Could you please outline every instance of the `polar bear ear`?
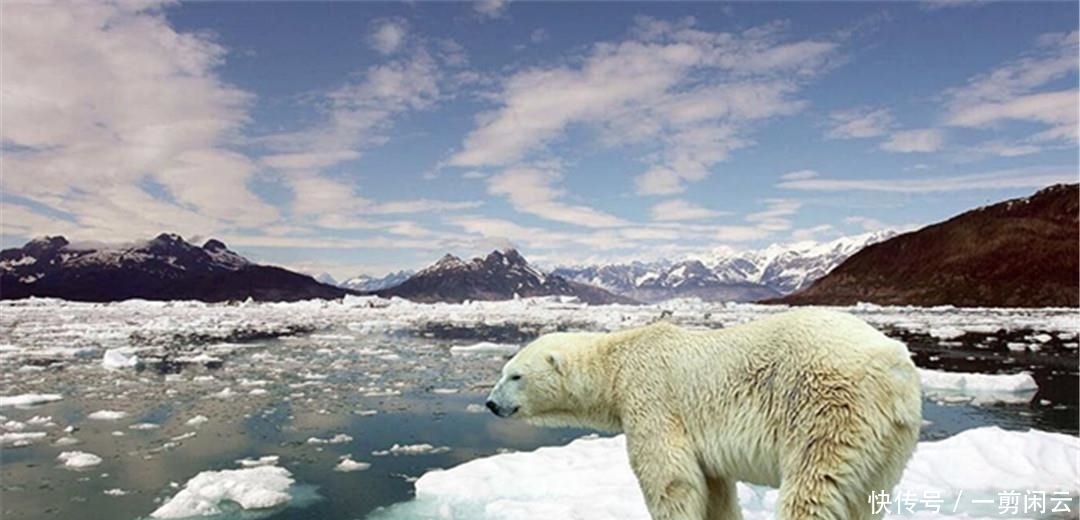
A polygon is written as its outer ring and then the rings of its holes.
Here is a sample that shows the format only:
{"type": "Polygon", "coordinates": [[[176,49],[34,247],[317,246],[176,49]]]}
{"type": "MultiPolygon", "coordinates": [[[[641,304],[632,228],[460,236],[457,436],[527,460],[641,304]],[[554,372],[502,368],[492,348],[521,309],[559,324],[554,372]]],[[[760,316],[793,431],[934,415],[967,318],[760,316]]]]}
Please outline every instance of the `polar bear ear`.
{"type": "Polygon", "coordinates": [[[557,374],[563,375],[563,369],[564,361],[561,355],[557,353],[549,353],[546,357],[547,362],[550,364],[557,374]]]}

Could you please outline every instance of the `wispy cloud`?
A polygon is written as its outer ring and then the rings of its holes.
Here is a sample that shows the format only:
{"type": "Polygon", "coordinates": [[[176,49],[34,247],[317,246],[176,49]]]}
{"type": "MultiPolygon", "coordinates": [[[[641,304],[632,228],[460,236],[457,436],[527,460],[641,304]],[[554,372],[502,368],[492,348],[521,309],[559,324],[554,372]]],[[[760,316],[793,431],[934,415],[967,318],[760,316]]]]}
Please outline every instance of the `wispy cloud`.
{"type": "Polygon", "coordinates": [[[717,211],[697,205],[682,199],[672,199],[658,203],[651,208],[651,213],[653,221],[686,221],[708,219],[731,213],[717,211]]]}
{"type": "Polygon", "coordinates": [[[534,215],[548,220],[588,227],[611,227],[626,224],[623,220],[611,215],[583,205],[570,204],[560,200],[566,193],[556,186],[562,176],[557,169],[550,167],[523,167],[508,168],[487,180],[488,193],[499,196],[505,196],[517,211],[534,215]]]}
{"type": "Polygon", "coordinates": [[[782,181],[777,187],[798,190],[823,191],[871,191],[905,193],[922,193],[985,190],[1029,188],[1042,188],[1050,184],[1076,182],[1077,173],[1074,166],[1062,166],[1004,170],[962,175],[929,177],[917,179],[904,178],[852,179],[840,179],[818,178],[782,181]]]}
{"type": "Polygon", "coordinates": [[[628,40],[594,44],[582,59],[562,66],[528,69],[506,78],[495,98],[498,108],[479,116],[476,127],[466,138],[461,149],[450,158],[448,165],[474,168],[513,165],[543,151],[573,125],[584,124],[599,130],[601,144],[610,147],[631,145],[649,150],[642,158],[649,164],[646,171],[634,180],[638,193],[656,195],[682,192],[687,184],[707,177],[712,166],[728,157],[729,153],[752,143],[748,135],[755,121],[797,112],[806,104],[795,97],[802,83],[826,68],[838,45],[828,41],[784,41],[783,25],[766,25],[735,34],[699,30],[692,19],[672,23],[641,17],[628,40]]]}
{"type": "Polygon", "coordinates": [[[945,143],[945,134],[943,130],[934,128],[921,129],[898,131],[890,135],[879,147],[883,150],[901,153],[925,153],[939,151],[945,143]]]}
{"type": "Polygon", "coordinates": [[[891,112],[885,108],[876,109],[863,107],[831,112],[828,116],[828,129],[825,136],[830,139],[851,139],[877,137],[886,134],[893,123],[891,112]]]}
{"type": "Polygon", "coordinates": [[[1009,120],[1036,123],[1050,127],[1028,138],[1029,144],[1052,141],[1065,141],[1074,146],[1077,138],[1078,113],[1080,109],[1080,90],[1074,87],[1064,89],[1054,86],[1054,82],[1069,77],[1075,79],[1080,63],[1077,50],[1080,40],[1077,30],[1067,33],[1051,33],[1042,35],[1034,47],[1019,58],[1009,61],[987,73],[972,77],[963,85],[946,91],[946,110],[945,124],[958,127],[987,128],[1009,120]]]}

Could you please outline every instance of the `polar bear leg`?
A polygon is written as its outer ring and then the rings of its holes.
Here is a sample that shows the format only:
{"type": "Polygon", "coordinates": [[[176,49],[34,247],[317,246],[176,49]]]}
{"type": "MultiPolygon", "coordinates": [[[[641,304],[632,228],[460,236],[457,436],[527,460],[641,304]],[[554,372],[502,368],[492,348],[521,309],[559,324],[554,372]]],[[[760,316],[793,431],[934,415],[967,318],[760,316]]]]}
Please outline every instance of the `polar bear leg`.
{"type": "Polygon", "coordinates": [[[685,435],[659,434],[653,431],[639,429],[627,435],[627,444],[631,466],[638,480],[652,520],[705,520],[708,500],[708,490],[705,477],[685,435]]]}
{"type": "Polygon", "coordinates": [[[894,423],[875,433],[871,426],[850,407],[836,406],[818,410],[808,429],[809,433],[788,460],[781,485],[777,520],[866,520],[881,517],[873,513],[869,498],[871,491],[891,493],[917,440],[918,432],[901,423],[894,423]]]}
{"type": "Polygon", "coordinates": [[[739,506],[735,480],[723,478],[706,477],[708,492],[707,513],[706,520],[742,520],[741,511],[739,506]]]}

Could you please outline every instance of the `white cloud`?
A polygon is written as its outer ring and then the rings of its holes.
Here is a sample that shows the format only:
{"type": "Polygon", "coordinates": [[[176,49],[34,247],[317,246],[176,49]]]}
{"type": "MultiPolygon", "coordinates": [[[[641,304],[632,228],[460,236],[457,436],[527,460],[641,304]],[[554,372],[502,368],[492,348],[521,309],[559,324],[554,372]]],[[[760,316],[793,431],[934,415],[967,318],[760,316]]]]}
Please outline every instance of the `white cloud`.
{"type": "Polygon", "coordinates": [[[865,231],[877,231],[890,228],[881,221],[874,218],[862,216],[850,216],[844,218],[844,223],[850,225],[856,226],[865,231]]]}
{"type": "Polygon", "coordinates": [[[820,240],[822,235],[835,234],[835,229],[832,225],[826,224],[815,226],[808,228],[804,228],[793,230],[791,234],[792,240],[799,241],[813,241],[820,240]]]}
{"type": "Polygon", "coordinates": [[[767,231],[783,231],[791,228],[791,223],[789,218],[797,212],[802,206],[801,202],[789,199],[766,199],[767,206],[765,210],[749,214],[745,217],[746,221],[755,223],[758,228],[767,231]]]}
{"type": "Polygon", "coordinates": [[[71,216],[84,238],[114,240],[199,225],[201,234],[216,229],[269,225],[279,218],[277,210],[247,188],[256,171],[250,158],[229,149],[245,121],[252,95],[223,82],[217,74],[226,51],[203,34],[175,32],[158,6],[148,3],[76,3],[42,4],[20,3],[5,6],[5,20],[0,29],[0,56],[6,69],[0,99],[4,109],[3,188],[71,216]]]}
{"type": "Polygon", "coordinates": [[[887,151],[903,153],[925,153],[939,151],[944,143],[944,131],[933,128],[898,131],[890,135],[888,139],[880,144],[880,148],[887,151]]]}
{"type": "Polygon", "coordinates": [[[569,204],[558,200],[566,194],[562,189],[556,187],[562,176],[558,171],[552,168],[520,166],[507,169],[487,179],[488,194],[505,196],[517,211],[535,215],[548,220],[595,228],[617,226],[625,223],[621,219],[586,206],[569,204]]]}
{"type": "Polygon", "coordinates": [[[889,110],[884,108],[875,109],[865,108],[856,108],[846,110],[836,111],[829,114],[828,129],[825,136],[830,139],[850,139],[876,137],[885,134],[892,125],[893,119],[889,110]]]}
{"type": "Polygon", "coordinates": [[[1004,170],[973,174],[932,177],[917,179],[904,178],[892,179],[837,179],[817,178],[779,182],[778,187],[791,189],[817,191],[870,191],[912,193],[921,193],[980,190],[1032,188],[1042,188],[1055,183],[1075,183],[1077,177],[1075,166],[1062,166],[1004,170]]]}
{"type": "Polygon", "coordinates": [[[527,69],[507,78],[494,98],[498,108],[481,115],[460,149],[447,163],[452,166],[469,167],[502,166],[519,163],[559,140],[570,127],[581,124],[597,130],[603,146],[632,146],[641,149],[648,168],[635,181],[639,194],[670,194],[682,191],[686,183],[705,179],[713,165],[726,159],[732,151],[752,144],[748,134],[755,121],[798,112],[806,103],[795,98],[802,81],[825,69],[837,45],[809,40],[790,43],[781,42],[781,28],[772,24],[735,34],[694,30],[692,19],[675,24],[642,17],[629,40],[593,44],[584,57],[562,66],[527,69]]]}
{"type": "Polygon", "coordinates": [[[819,173],[813,170],[808,169],[804,169],[786,173],[781,175],[781,179],[786,180],[794,180],[807,179],[819,176],[819,173]]]}
{"type": "Polygon", "coordinates": [[[681,199],[672,199],[655,204],[651,209],[651,213],[653,221],[677,221],[698,220],[712,218],[725,214],[725,213],[709,209],[689,202],[681,199]]]}
{"type": "Polygon", "coordinates": [[[402,48],[405,42],[408,32],[408,25],[404,20],[396,19],[384,19],[376,21],[374,28],[369,37],[369,44],[377,51],[385,55],[393,54],[402,48]]]}
{"type": "Polygon", "coordinates": [[[504,14],[509,0],[478,0],[472,4],[475,12],[486,18],[499,18],[504,14]]]}
{"type": "Polygon", "coordinates": [[[1077,50],[1080,40],[1077,30],[1067,33],[1053,33],[1040,36],[1035,47],[1017,59],[1005,63],[987,73],[971,77],[965,85],[947,90],[945,125],[978,128],[989,128],[1006,121],[1031,122],[1050,126],[1028,139],[1032,143],[1062,141],[1070,145],[1076,145],[1080,91],[1074,88],[1043,90],[1054,82],[1066,78],[1075,78],[1079,67],[1077,50]]]}
{"type": "Polygon", "coordinates": [[[533,30],[530,34],[530,41],[535,44],[540,43],[546,41],[550,38],[550,34],[546,29],[542,28],[538,28],[533,30]]]}
{"type": "Polygon", "coordinates": [[[948,117],[947,124],[954,126],[973,127],[983,127],[1006,120],[1033,121],[1055,126],[1065,126],[1074,127],[1077,120],[1077,113],[1080,108],[1080,90],[1075,89],[1018,96],[999,102],[987,102],[955,107],[948,117]]]}

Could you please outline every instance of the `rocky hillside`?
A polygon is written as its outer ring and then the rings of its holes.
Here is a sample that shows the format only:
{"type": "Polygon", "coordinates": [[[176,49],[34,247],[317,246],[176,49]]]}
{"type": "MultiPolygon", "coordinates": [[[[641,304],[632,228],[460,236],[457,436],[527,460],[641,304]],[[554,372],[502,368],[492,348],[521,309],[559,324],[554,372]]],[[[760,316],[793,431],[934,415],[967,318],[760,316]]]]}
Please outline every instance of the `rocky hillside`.
{"type": "Polygon", "coordinates": [[[846,305],[862,302],[893,305],[952,305],[970,307],[1019,307],[1080,306],[1080,219],[1080,186],[1073,184],[1052,186],[1025,198],[1011,200],[969,211],[946,221],[865,248],[805,290],[774,301],[793,304],[823,304],[846,305]]]}
{"type": "Polygon", "coordinates": [[[211,239],[202,246],[192,245],[175,234],[163,234],[149,241],[122,246],[73,244],[61,236],[34,239],[22,247],[0,251],[0,298],[53,297],[71,300],[104,302],[137,298],[152,300],[198,300],[210,302],[251,299],[262,301],[291,301],[316,298],[341,298],[349,291],[317,282],[311,277],[276,267],[256,264],[228,249],[224,243],[211,239]]]}
{"type": "Polygon", "coordinates": [[[465,261],[455,256],[447,254],[434,264],[418,272],[400,284],[373,292],[382,297],[397,296],[420,302],[461,302],[467,300],[508,300],[517,297],[530,297],[555,295],[573,297],[589,304],[634,303],[631,299],[613,294],[603,289],[586,284],[570,281],[558,275],[549,275],[534,268],[513,248],[500,251],[494,251],[485,257],[465,261]]]}

